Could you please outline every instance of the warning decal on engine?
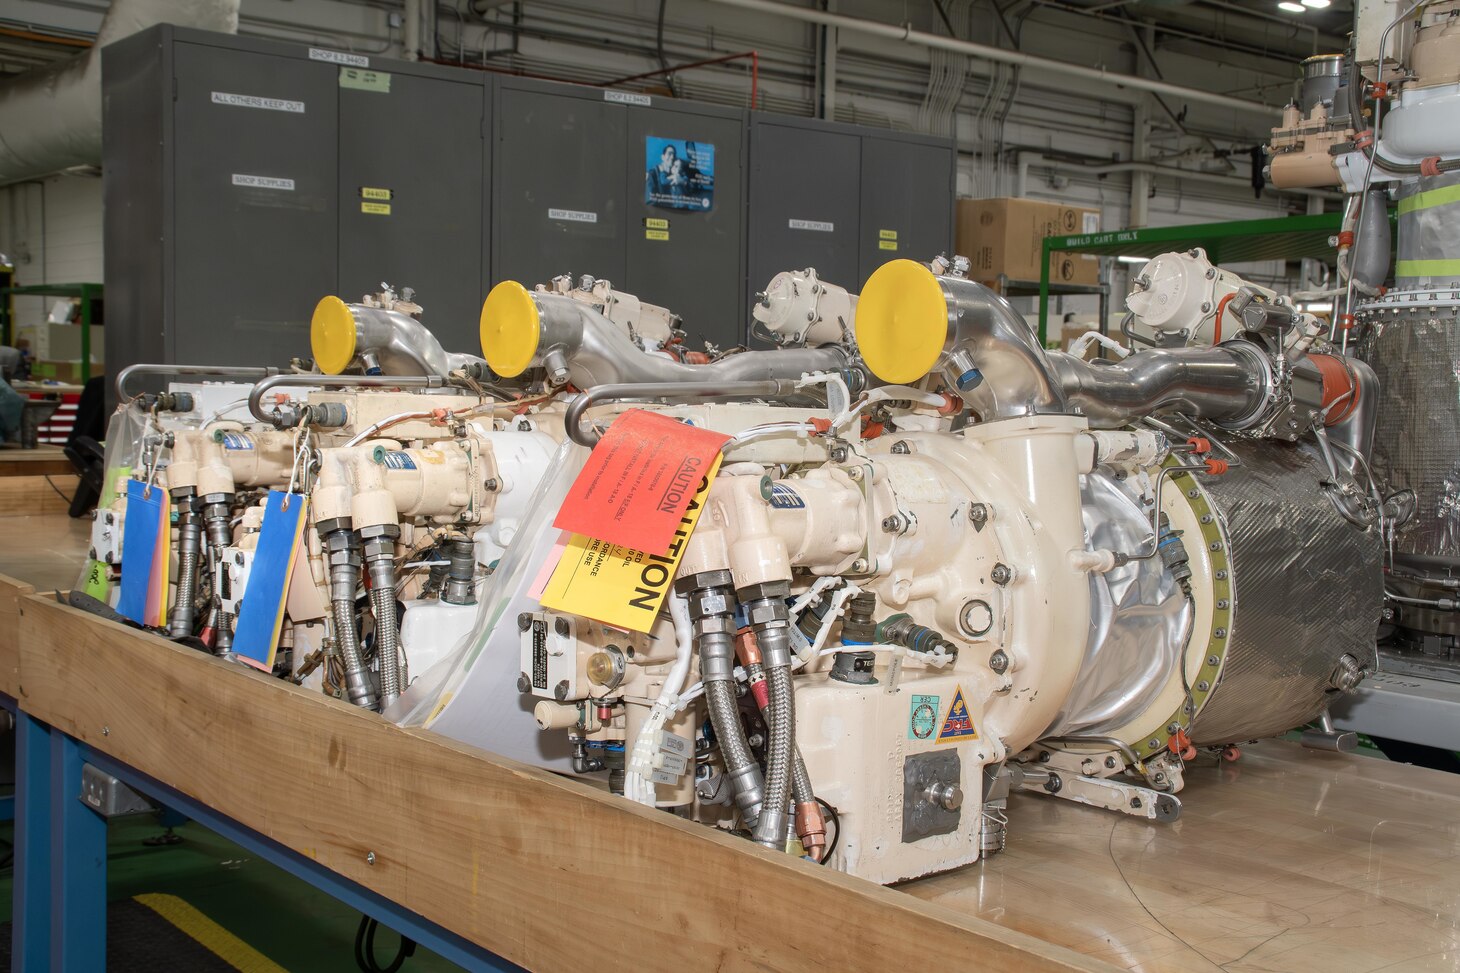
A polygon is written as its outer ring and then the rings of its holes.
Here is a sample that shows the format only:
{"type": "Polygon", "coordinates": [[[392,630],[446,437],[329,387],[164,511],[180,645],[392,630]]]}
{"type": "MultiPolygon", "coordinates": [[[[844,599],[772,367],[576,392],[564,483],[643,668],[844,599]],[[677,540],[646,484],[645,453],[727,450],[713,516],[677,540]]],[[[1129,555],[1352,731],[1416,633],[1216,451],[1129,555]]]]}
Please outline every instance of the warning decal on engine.
{"type": "Polygon", "coordinates": [[[965,739],[978,739],[978,733],[974,726],[960,685],[956,691],[937,738],[937,743],[954,742],[965,739]]]}
{"type": "Polygon", "coordinates": [[[932,737],[937,726],[940,709],[940,697],[935,695],[912,695],[910,701],[908,739],[927,740],[932,737]]]}
{"type": "Polygon", "coordinates": [[[698,519],[721,460],[717,452],[706,475],[701,478],[664,554],[654,554],[572,533],[539,601],[546,607],[583,615],[614,627],[649,633],[671,584],[686,543],[698,519]]]}

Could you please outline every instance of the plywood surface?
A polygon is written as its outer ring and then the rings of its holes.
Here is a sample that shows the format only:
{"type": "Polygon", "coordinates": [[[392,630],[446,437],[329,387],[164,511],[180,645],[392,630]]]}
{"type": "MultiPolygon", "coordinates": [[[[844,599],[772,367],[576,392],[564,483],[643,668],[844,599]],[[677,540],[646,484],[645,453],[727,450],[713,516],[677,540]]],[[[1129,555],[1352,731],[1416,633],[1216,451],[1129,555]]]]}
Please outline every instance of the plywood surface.
{"type": "Polygon", "coordinates": [[[913,961],[942,970],[1019,971],[1112,970],[1109,966],[1026,934],[781,855],[429,734],[395,728],[374,715],[34,596],[22,600],[20,704],[26,711],[531,970],[609,969],[605,956],[632,956],[632,968],[648,971],[903,970],[913,961]]]}
{"type": "Polygon", "coordinates": [[[78,483],[78,476],[68,475],[22,475],[0,476],[0,520],[16,516],[31,516],[49,514],[65,514],[78,483]]]}
{"type": "Polygon", "coordinates": [[[1234,765],[1205,760],[1189,769],[1182,819],[1164,826],[1031,795],[1020,795],[1010,809],[1010,840],[1006,852],[978,867],[901,886],[916,897],[1044,937],[1128,970],[1155,973],[1186,971],[1361,973],[1460,970],[1460,777],[1367,757],[1312,752],[1288,742],[1270,741],[1246,747],[1234,765]]]}
{"type": "Polygon", "coordinates": [[[35,588],[25,582],[0,574],[0,693],[15,697],[18,691],[19,651],[19,600],[33,593],[35,588]]]}
{"type": "MultiPolygon", "coordinates": [[[[91,523],[89,518],[73,519],[66,515],[63,508],[61,513],[35,514],[24,516],[0,516],[0,573],[29,584],[37,591],[69,590],[75,584],[88,551],[91,523]]],[[[0,488],[7,481],[0,477],[0,488]]]]}
{"type": "Polygon", "coordinates": [[[75,470],[64,454],[61,447],[53,445],[41,445],[32,449],[20,449],[0,448],[0,477],[28,475],[63,475],[74,474],[75,470]]]}

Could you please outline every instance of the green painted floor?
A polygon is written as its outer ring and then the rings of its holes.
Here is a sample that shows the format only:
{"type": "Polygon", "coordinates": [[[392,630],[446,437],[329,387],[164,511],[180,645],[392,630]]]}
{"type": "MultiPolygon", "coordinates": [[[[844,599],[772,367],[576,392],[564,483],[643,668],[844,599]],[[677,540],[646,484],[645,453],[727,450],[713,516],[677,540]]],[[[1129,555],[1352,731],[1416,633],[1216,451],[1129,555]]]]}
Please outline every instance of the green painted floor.
{"type": "MultiPolygon", "coordinates": [[[[146,893],[166,893],[182,899],[290,973],[357,970],[353,950],[360,914],[194,822],[176,829],[183,842],[154,848],[143,844],[144,840],[164,833],[151,814],[115,819],[109,828],[108,897],[111,901],[146,893]]],[[[401,969],[401,973],[430,973],[460,970],[456,965],[420,947],[401,969]]],[[[398,937],[383,927],[377,934],[377,962],[383,967],[394,957],[398,937]]],[[[9,867],[0,870],[0,916],[10,916],[14,873],[9,867]]],[[[0,823],[0,850],[7,849],[14,836],[11,822],[0,823]]]]}

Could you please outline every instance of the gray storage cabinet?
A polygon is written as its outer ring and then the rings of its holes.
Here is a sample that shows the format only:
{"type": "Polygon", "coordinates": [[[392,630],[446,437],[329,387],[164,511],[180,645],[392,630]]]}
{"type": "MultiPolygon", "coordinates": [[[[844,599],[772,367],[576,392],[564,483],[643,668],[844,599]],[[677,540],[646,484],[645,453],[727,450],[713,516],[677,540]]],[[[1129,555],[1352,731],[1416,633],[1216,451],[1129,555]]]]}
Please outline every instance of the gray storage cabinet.
{"type": "Polygon", "coordinates": [[[951,140],[756,112],[751,114],[748,240],[749,293],[762,290],[778,271],[814,267],[823,280],[857,291],[880,264],[901,257],[924,261],[951,250],[957,150],[951,140]]]}
{"type": "Polygon", "coordinates": [[[487,282],[485,119],[487,81],[469,73],[163,25],[108,46],[103,55],[104,124],[103,129],[106,283],[118,296],[109,303],[108,368],[112,373],[137,360],[205,364],[278,364],[309,355],[309,321],[317,300],[332,292],[354,301],[383,282],[416,288],[428,324],[451,350],[475,351],[477,316],[487,282]]]}
{"type": "Polygon", "coordinates": [[[494,163],[493,278],[517,280],[530,288],[562,274],[603,278],[646,301],[668,307],[682,317],[693,348],[706,339],[724,348],[744,341],[745,111],[596,88],[502,77],[496,84],[494,163]],[[712,172],[713,189],[694,195],[647,197],[651,153],[657,159],[666,143],[674,146],[679,156],[693,150],[712,172]]]}

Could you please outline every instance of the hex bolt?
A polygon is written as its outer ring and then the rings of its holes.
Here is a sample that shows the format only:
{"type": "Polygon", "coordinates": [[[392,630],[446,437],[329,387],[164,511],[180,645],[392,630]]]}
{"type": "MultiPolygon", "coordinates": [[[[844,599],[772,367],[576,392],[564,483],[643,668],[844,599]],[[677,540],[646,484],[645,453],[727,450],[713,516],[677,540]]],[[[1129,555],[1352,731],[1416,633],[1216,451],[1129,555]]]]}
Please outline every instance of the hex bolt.
{"type": "Polygon", "coordinates": [[[906,441],[900,440],[893,443],[891,447],[891,453],[899,455],[905,455],[911,453],[911,445],[906,441]]]}
{"type": "Polygon", "coordinates": [[[903,520],[900,515],[894,514],[883,519],[882,524],[882,529],[886,532],[891,533],[895,533],[901,530],[903,526],[903,520]]]}
{"type": "Polygon", "coordinates": [[[532,426],[530,420],[520,420],[517,424],[517,430],[522,431],[531,431],[532,426]]]}
{"type": "Polygon", "coordinates": [[[1219,599],[1216,603],[1216,607],[1219,609],[1224,610],[1228,608],[1230,604],[1229,600],[1225,599],[1219,599]]]}
{"type": "Polygon", "coordinates": [[[488,492],[496,492],[499,488],[499,481],[495,478],[488,478],[485,483],[485,487],[488,492]]]}
{"type": "Polygon", "coordinates": [[[1173,734],[1179,731],[1181,728],[1179,723],[1173,721],[1172,723],[1168,724],[1167,729],[1168,732],[1173,734]]]}
{"type": "Polygon", "coordinates": [[[851,567],[851,572],[859,574],[868,572],[869,565],[866,559],[862,558],[858,558],[853,563],[851,567]]]}
{"type": "Polygon", "coordinates": [[[1104,766],[1108,769],[1114,769],[1116,766],[1116,759],[1112,756],[1107,756],[1104,760],[1104,766]]]}
{"type": "Polygon", "coordinates": [[[1059,775],[1050,771],[1048,778],[1043,785],[1045,790],[1051,794],[1056,794],[1063,788],[1063,782],[1059,775]]]}
{"type": "Polygon", "coordinates": [[[1001,586],[1006,585],[1012,580],[1013,574],[1012,570],[1006,565],[1002,563],[997,563],[990,572],[991,579],[997,584],[1001,586]]]}
{"type": "Polygon", "coordinates": [[[519,693],[526,694],[531,690],[531,685],[530,680],[526,673],[521,673],[518,678],[517,683],[517,688],[519,693]]]}
{"type": "Polygon", "coordinates": [[[520,631],[526,631],[532,626],[532,617],[530,613],[524,612],[519,614],[517,621],[518,625],[520,631]]]}
{"type": "Polygon", "coordinates": [[[1005,673],[1009,667],[1010,659],[1004,650],[1000,649],[991,654],[989,661],[989,665],[992,671],[1001,675],[1005,673]]]}
{"type": "Polygon", "coordinates": [[[1137,810],[1141,808],[1142,804],[1141,799],[1132,797],[1130,800],[1130,807],[1137,810]]]}
{"type": "Polygon", "coordinates": [[[848,468],[847,473],[850,479],[854,481],[859,481],[863,479],[864,475],[864,469],[860,466],[855,466],[848,468]]]}
{"type": "Polygon", "coordinates": [[[1226,580],[1228,574],[1226,570],[1219,570],[1214,573],[1214,580],[1226,580]]]}
{"type": "Polygon", "coordinates": [[[830,457],[833,463],[841,463],[846,461],[848,453],[847,448],[843,446],[835,446],[830,451],[830,457]]]}
{"type": "Polygon", "coordinates": [[[1205,692],[1209,690],[1211,684],[1207,681],[1203,680],[1198,682],[1196,687],[1198,691],[1205,692]]]}
{"type": "Polygon", "coordinates": [[[557,617],[554,623],[554,630],[557,635],[563,637],[567,637],[570,633],[570,628],[568,620],[563,617],[557,617]]]}
{"type": "Polygon", "coordinates": [[[1203,314],[1207,313],[1211,311],[1212,305],[1208,302],[1203,302],[1201,306],[1201,311],[1203,314]]]}
{"type": "Polygon", "coordinates": [[[971,505],[969,512],[969,520],[977,527],[981,527],[987,522],[989,514],[988,508],[985,504],[979,503],[971,505]]]}
{"type": "Polygon", "coordinates": [[[567,698],[569,685],[567,680],[561,680],[554,689],[554,696],[559,701],[563,701],[567,698]]]}
{"type": "Polygon", "coordinates": [[[1198,489],[1194,488],[1186,492],[1189,498],[1195,499],[1199,497],[1200,493],[1198,489]]]}
{"type": "Polygon", "coordinates": [[[1225,638],[1227,635],[1227,630],[1224,628],[1217,628],[1214,633],[1214,637],[1221,639],[1225,638]]]}
{"type": "Polygon", "coordinates": [[[1217,655],[1213,655],[1208,657],[1207,662],[1208,665],[1215,666],[1219,664],[1221,660],[1217,655]]]}

